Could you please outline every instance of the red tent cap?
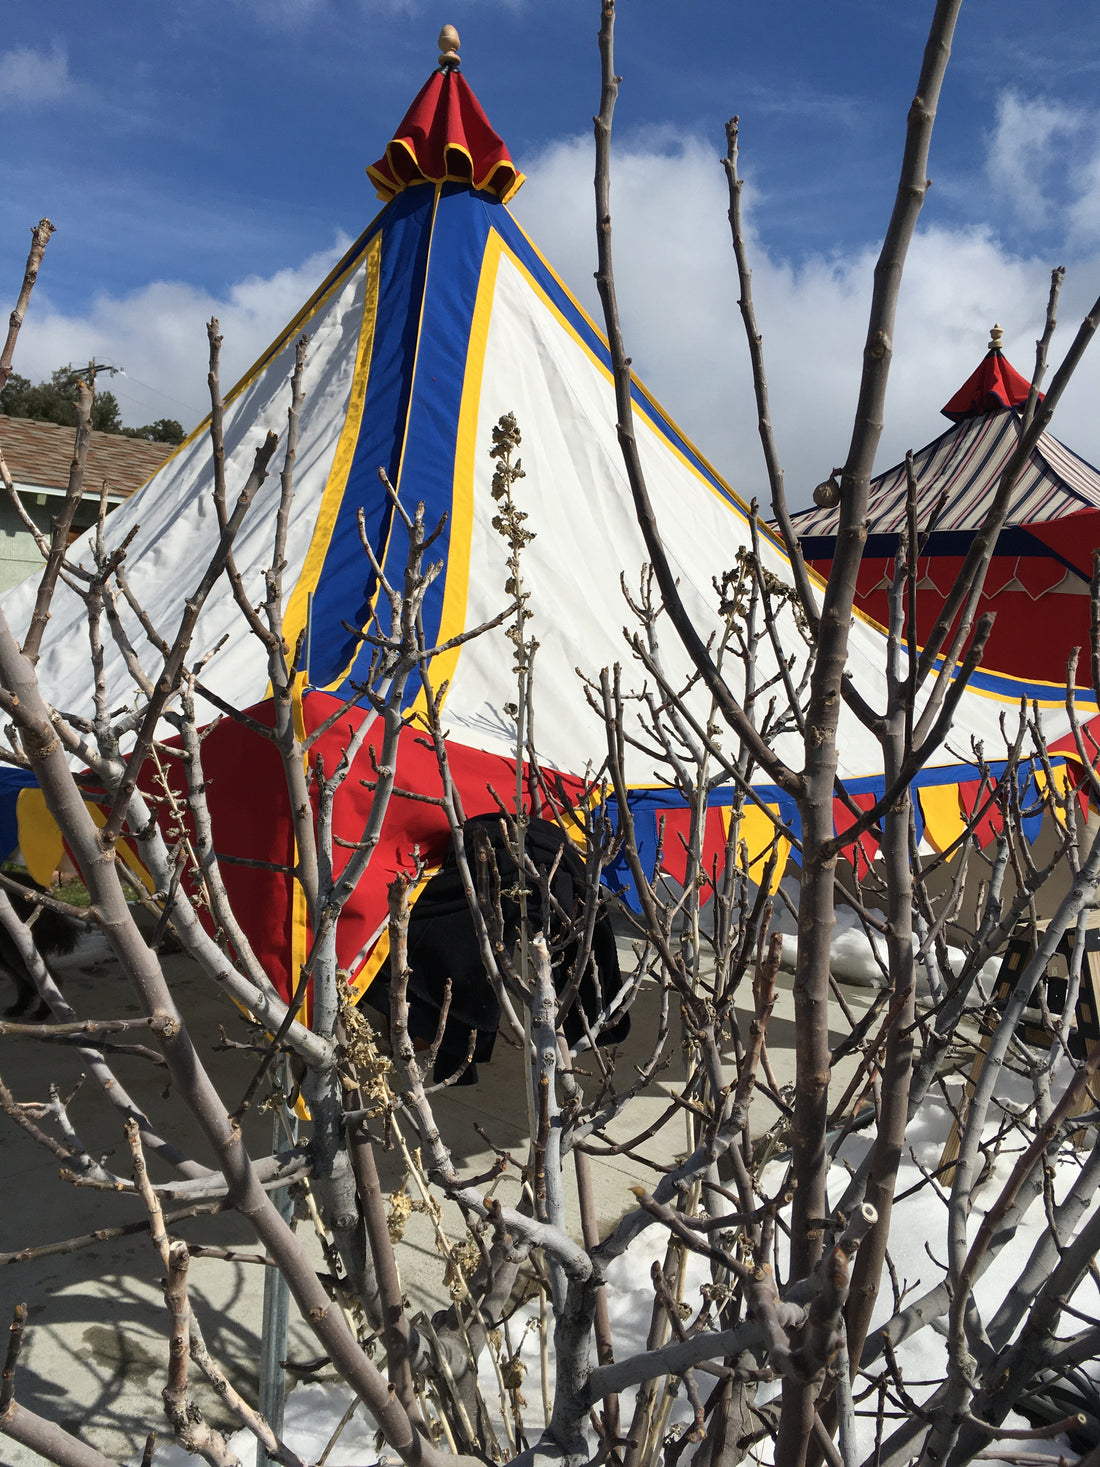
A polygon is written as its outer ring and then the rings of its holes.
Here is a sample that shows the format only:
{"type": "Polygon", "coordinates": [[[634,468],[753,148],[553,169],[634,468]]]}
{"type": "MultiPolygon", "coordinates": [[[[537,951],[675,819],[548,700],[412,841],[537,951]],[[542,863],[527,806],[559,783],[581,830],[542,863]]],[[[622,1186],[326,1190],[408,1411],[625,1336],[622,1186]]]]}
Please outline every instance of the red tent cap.
{"type": "Polygon", "coordinates": [[[1026,401],[1031,384],[1015,370],[1003,355],[998,346],[990,350],[977,369],[942,409],[942,413],[955,422],[1021,405],[1026,401]]]}
{"type": "Polygon", "coordinates": [[[381,159],[366,168],[380,198],[387,202],[409,185],[425,182],[436,184],[446,181],[465,182],[476,190],[489,191],[506,203],[524,182],[524,176],[516,168],[503,141],[492,128],[475,95],[455,66],[435,71],[414,100],[381,159]]]}

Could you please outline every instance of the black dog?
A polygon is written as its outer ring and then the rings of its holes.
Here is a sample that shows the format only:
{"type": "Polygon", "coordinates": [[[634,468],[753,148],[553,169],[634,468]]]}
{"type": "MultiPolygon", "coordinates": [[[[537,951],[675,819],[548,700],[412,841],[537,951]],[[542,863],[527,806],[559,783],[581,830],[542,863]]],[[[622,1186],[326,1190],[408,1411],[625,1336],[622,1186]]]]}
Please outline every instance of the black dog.
{"type": "MultiPolygon", "coordinates": [[[[37,1022],[49,1017],[49,1007],[39,996],[37,988],[17,947],[5,927],[0,923],[0,973],[11,978],[16,990],[16,1001],[3,1011],[6,1018],[37,1022]]],[[[81,924],[52,908],[41,906],[31,929],[38,951],[44,957],[66,955],[72,952],[81,933],[81,924]]],[[[16,913],[23,922],[28,922],[37,907],[32,894],[24,896],[7,889],[7,894],[16,913]]],[[[44,893],[44,889],[25,873],[4,873],[32,892],[44,893]]]]}
{"type": "MultiPolygon", "coordinates": [[[[451,981],[451,1003],[435,1063],[434,1078],[438,1084],[463,1066],[474,1030],[473,1060],[456,1083],[471,1084],[477,1079],[476,1063],[490,1059],[500,1018],[499,1006],[484,967],[454,852],[450,848],[440,871],[430,879],[411,911],[408,934],[409,1034],[423,1045],[435,1042],[447,979],[451,981]]],[[[539,884],[529,876],[528,916],[532,930],[544,929],[551,949],[555,984],[559,994],[568,981],[579,949],[567,928],[580,915],[585,889],[584,861],[554,823],[532,818],[524,835],[526,854],[542,874],[555,868],[550,891],[556,907],[544,918],[539,884]]],[[[602,912],[595,924],[592,959],[564,1022],[565,1037],[573,1043],[585,1033],[578,1002],[590,1025],[623,986],[611,920],[602,912]]],[[[518,902],[503,893],[515,885],[516,869],[496,814],[471,817],[464,832],[467,861],[477,884],[476,843],[486,838],[499,874],[505,945],[510,952],[520,933],[518,902]]],[[[389,1018],[389,984],[380,974],[367,992],[367,1001],[389,1018]]],[[[618,1043],[629,1030],[629,1015],[624,1015],[598,1034],[600,1044],[618,1043]]]]}

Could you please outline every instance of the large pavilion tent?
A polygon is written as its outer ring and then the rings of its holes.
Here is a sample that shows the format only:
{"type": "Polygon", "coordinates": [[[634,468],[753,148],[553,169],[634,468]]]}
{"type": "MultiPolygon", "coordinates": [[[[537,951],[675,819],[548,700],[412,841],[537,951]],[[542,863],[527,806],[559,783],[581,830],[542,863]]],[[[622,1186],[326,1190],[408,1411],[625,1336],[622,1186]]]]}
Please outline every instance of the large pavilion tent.
{"type": "MultiPolygon", "coordinates": [[[[1064,688],[1069,657],[1079,648],[1071,679],[1088,682],[1089,594],[1094,548],[1100,545],[1100,472],[1051,434],[1042,433],[1013,489],[1007,520],[998,537],[979,609],[997,615],[983,659],[987,667],[1064,688]]],[[[915,617],[918,642],[926,641],[996,493],[1003,470],[1017,446],[1030,384],[1005,359],[996,326],[986,358],[942,410],[953,426],[913,456],[918,531],[924,536],[918,561],[915,617]]],[[[857,587],[857,605],[872,618],[885,623],[896,555],[907,514],[906,464],[898,464],[873,480],[868,510],[869,532],[857,587]]],[[[814,507],[792,516],[803,554],[812,567],[827,576],[832,560],[839,517],[836,507],[814,507]]]]}
{"type": "MultiPolygon", "coordinates": [[[[535,638],[535,717],[539,757],[568,799],[582,799],[586,772],[601,764],[607,737],[577,678],[629,659],[622,628],[630,621],[620,579],[636,591],[646,558],[618,446],[613,383],[606,341],[511,216],[505,202],[523,181],[458,69],[449,62],[431,76],[371,174],[386,205],[294,319],[226,400],[226,471],[232,500],[268,430],[284,434],[296,341],[309,336],[285,574],[287,642],[305,634],[309,652],[297,708],[303,730],[313,731],[351,700],[310,753],[330,770],[371,709],[356,693],[371,653],[355,634],[378,606],[376,578],[360,543],[359,519],[388,578],[401,582],[407,545],[377,474],[381,466],[409,509],[423,501],[428,525],[444,521],[432,555],[445,563],[424,604],[425,639],[434,647],[505,608],[508,549],[493,523],[491,432],[503,414],[514,413],[523,436],[517,497],[535,537],[522,553],[522,573],[535,638]]],[[[279,987],[287,993],[310,940],[300,890],[291,873],[295,846],[282,772],[271,742],[203,703],[212,727],[204,744],[206,790],[225,881],[245,931],[279,987]]],[[[632,393],[638,442],[661,532],[687,609],[705,635],[722,624],[715,582],[752,540],[749,510],[637,381],[632,393]]],[[[129,587],[168,641],[217,541],[210,440],[201,428],[104,527],[108,550],[133,535],[125,557],[129,587]]],[[[491,810],[516,789],[513,648],[502,629],[438,656],[430,671],[435,687],[447,681],[444,721],[450,762],[467,815],[491,810]]],[[[386,886],[415,848],[429,864],[440,861],[449,841],[435,757],[423,744],[421,689],[411,688],[395,783],[428,799],[394,798],[368,872],[343,912],[337,936],[339,958],[361,991],[375,970],[386,918],[386,886]]],[[[962,698],[954,732],[917,778],[926,827],[941,844],[958,833],[959,785],[976,788],[975,740],[994,769],[1004,753],[1002,714],[1014,721],[1022,698],[1039,697],[1049,739],[1065,738],[1069,724],[1050,688],[980,673],[962,698]]],[[[271,723],[266,653],[245,626],[224,577],[204,603],[192,655],[211,654],[201,677],[214,696],[271,723]]],[[[77,593],[60,584],[37,668],[45,696],[62,712],[89,717],[94,700],[86,608],[77,593]]],[[[644,751],[627,746],[629,795],[645,851],[654,852],[663,829],[667,868],[683,867],[684,803],[644,751]]],[[[59,854],[40,793],[24,770],[7,770],[1,788],[6,847],[17,845],[41,879],[59,854]]],[[[261,600],[280,492],[277,460],[255,499],[234,550],[246,594],[261,600]]],[[[864,805],[884,786],[878,744],[845,710],[840,734],[840,776],[864,805]]],[[[885,644],[881,629],[860,618],[852,628],[850,673],[871,704],[883,701],[885,644]]],[[[335,835],[354,841],[370,806],[372,732],[336,803],[335,835]]],[[[108,640],[103,671],[110,708],[123,709],[137,699],[121,652],[108,640]]],[[[707,859],[720,851],[736,790],[716,789],[706,831],[707,859]]],[[[19,637],[26,632],[36,590],[33,579],[3,597],[3,611],[19,637]]],[[[765,526],[756,526],[764,570],[789,582],[786,554],[765,526]]],[[[660,651],[671,685],[687,685],[692,669],[669,629],[660,651]]],[[[756,795],[797,835],[797,814],[787,796],[756,778],[756,795]]],[[[161,662],[128,607],[119,610],[149,676],[155,678],[161,662]]],[[[743,831],[756,858],[773,840],[771,820],[754,805],[743,831]]],[[[779,639],[786,652],[806,656],[792,611],[780,611],[779,639]]],[[[523,768],[525,797],[534,813],[545,811],[545,789],[523,768]]],[[[803,762],[797,735],[783,735],[776,748],[797,767],[803,762]]],[[[757,676],[763,681],[777,670],[766,639],[757,676]]],[[[90,565],[90,539],[69,552],[90,565]]],[[[838,830],[852,821],[838,800],[838,830]]]]}

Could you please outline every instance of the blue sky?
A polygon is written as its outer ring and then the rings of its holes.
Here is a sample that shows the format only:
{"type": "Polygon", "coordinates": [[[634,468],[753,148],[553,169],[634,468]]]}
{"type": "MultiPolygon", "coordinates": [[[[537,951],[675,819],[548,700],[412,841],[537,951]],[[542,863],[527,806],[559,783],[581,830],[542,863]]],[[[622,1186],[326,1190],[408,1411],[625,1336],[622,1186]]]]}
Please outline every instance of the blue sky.
{"type": "MultiPolygon", "coordinates": [[[[222,319],[229,372],[243,369],[307,294],[341,245],[358,234],[378,208],[365,174],[435,62],[438,26],[449,20],[460,29],[465,74],[529,180],[514,210],[567,281],[592,307],[591,116],[598,103],[598,0],[449,0],[445,7],[398,0],[106,0],[99,5],[45,0],[7,7],[0,39],[0,111],[6,146],[0,185],[0,305],[18,289],[30,224],[45,213],[58,225],[15,367],[33,377],[93,353],[126,369],[113,383],[128,422],[173,415],[191,426],[204,408],[205,317],[222,319]]],[[[629,344],[641,375],[742,493],[762,490],[718,162],[726,116],[739,112],[758,305],[771,365],[776,427],[795,502],[845,453],[874,251],[891,206],[905,121],[931,8],[930,0],[619,0],[617,62],[624,79],[616,120],[615,241],[629,344]]],[[[932,151],[932,188],[906,287],[881,467],[940,431],[938,409],[980,359],[992,321],[1004,324],[1009,358],[1029,372],[1051,266],[1068,266],[1062,328],[1100,293],[1100,19],[1082,0],[970,0],[964,6],[932,151]]],[[[1100,363],[1092,360],[1055,431],[1093,461],[1100,460],[1100,363]]]]}

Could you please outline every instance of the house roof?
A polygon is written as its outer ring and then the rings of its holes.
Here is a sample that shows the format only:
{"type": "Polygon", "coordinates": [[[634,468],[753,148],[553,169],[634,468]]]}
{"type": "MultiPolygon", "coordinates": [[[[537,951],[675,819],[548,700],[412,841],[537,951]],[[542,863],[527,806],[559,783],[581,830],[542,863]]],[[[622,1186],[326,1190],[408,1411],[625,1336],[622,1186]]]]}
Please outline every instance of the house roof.
{"type": "MultiPolygon", "coordinates": [[[[67,489],[74,446],[74,429],[47,422],[0,415],[0,444],[9,470],[15,482],[63,490],[67,489]]],[[[85,475],[85,492],[98,494],[105,483],[112,496],[128,497],[150,478],[174,450],[172,445],[93,430],[85,475]]]]}

